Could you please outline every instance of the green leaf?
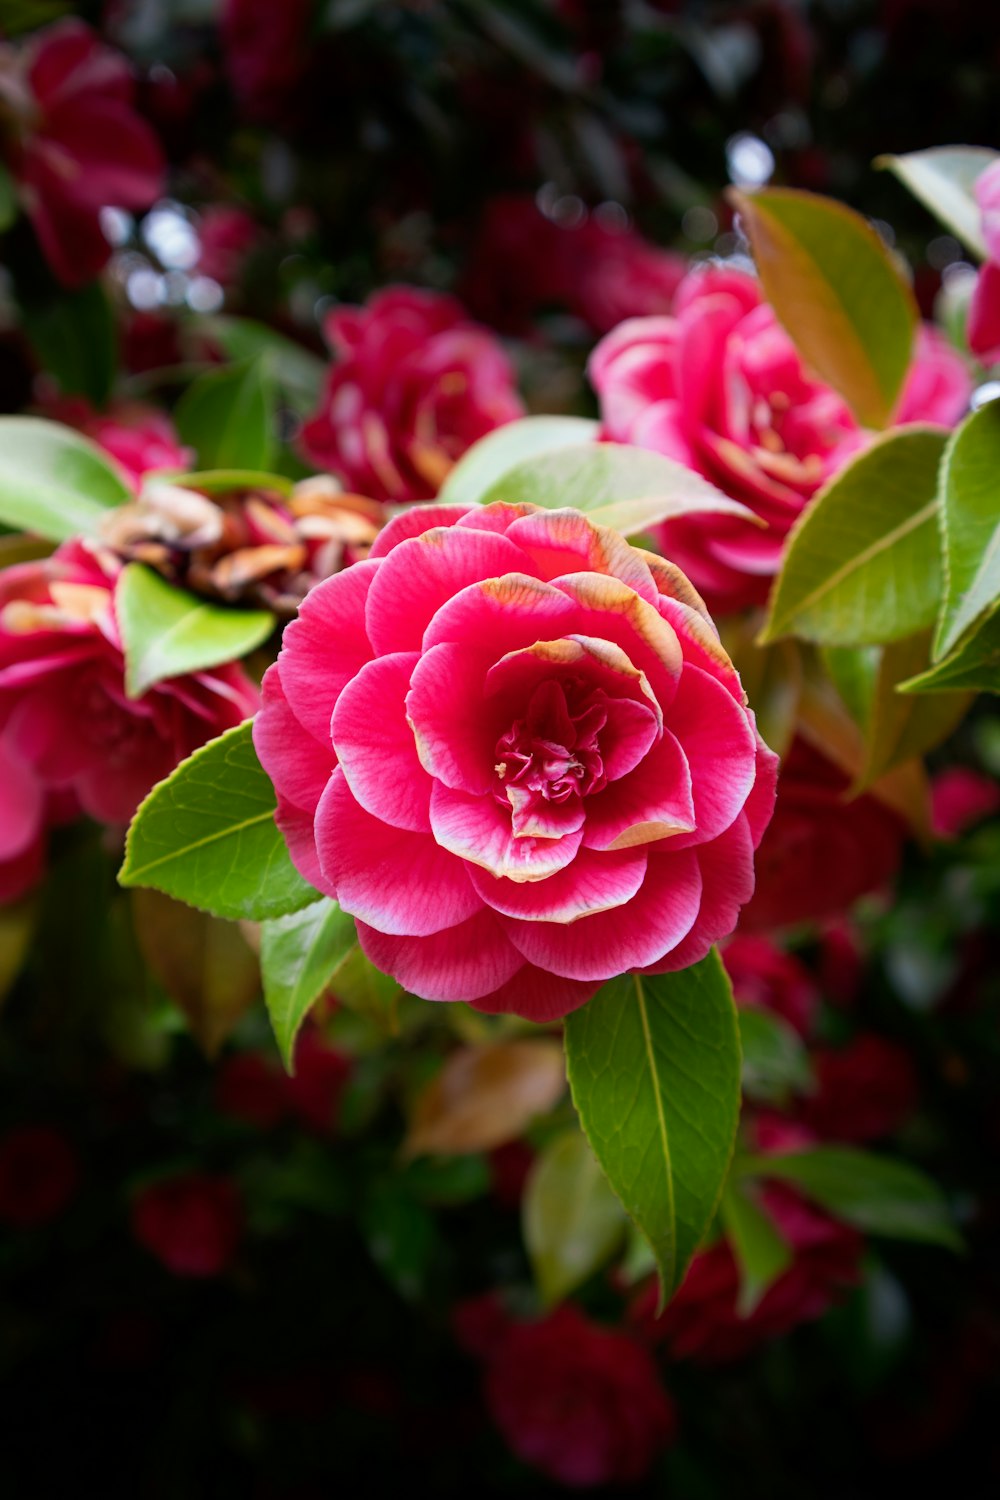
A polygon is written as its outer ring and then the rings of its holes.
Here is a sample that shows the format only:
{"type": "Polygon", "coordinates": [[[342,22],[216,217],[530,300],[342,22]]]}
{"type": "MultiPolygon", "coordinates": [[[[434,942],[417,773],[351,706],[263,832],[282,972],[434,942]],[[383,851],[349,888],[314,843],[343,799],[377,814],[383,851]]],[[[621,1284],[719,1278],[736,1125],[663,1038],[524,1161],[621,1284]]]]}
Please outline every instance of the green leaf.
{"type": "Polygon", "coordinates": [[[980,210],[973,194],[974,182],[1000,155],[995,151],[980,147],[948,146],[897,155],[884,155],[875,160],[876,167],[888,169],[948,228],[981,259],[989,258],[982,232],[980,210]]]}
{"type": "Polygon", "coordinates": [[[483,497],[503,475],[528,460],[558,449],[596,441],[599,428],[598,422],[574,417],[552,416],[533,416],[505,424],[477,441],[451,469],[438,495],[438,502],[469,505],[483,503],[483,497]]]}
{"type": "Polygon", "coordinates": [[[192,488],[211,494],[247,489],[262,489],[275,491],[283,495],[289,495],[293,488],[293,481],[285,476],[255,470],[233,469],[215,469],[182,473],[171,471],[157,471],[157,478],[168,478],[170,483],[183,488],[192,488]]]}
{"type": "Polygon", "coordinates": [[[257,758],[252,739],[252,721],[247,721],[200,748],[152,790],[140,806],[129,829],[119,881],[123,886],[150,886],[215,915],[237,919],[263,920],[284,915],[319,899],[319,893],[297,873],[273,817],[277,801],[270,781],[257,758]]]}
{"type": "Polygon", "coordinates": [[[343,1006],[371,1025],[381,1039],[396,1035],[399,1029],[399,1003],[403,988],[396,980],[377,969],[366,956],[359,945],[355,945],[349,949],[331,977],[330,987],[343,1006]]]}
{"type": "Polygon", "coordinates": [[[813,1084],[807,1051],[801,1038],[788,1023],[771,1012],[756,1007],[741,1006],[738,1015],[743,1062],[742,1082],[744,1090],[750,1097],[767,1102],[782,1103],[792,1093],[807,1094],[813,1084]]]}
{"type": "Polygon", "coordinates": [[[329,898],[323,897],[302,909],[263,923],[261,929],[261,966],[265,1000],[285,1068],[292,1073],[295,1043],[301,1024],[317,999],[329,985],[333,974],[357,941],[354,919],[329,898]]]}
{"type": "Polygon", "coordinates": [[[937,513],[938,473],[947,437],[941,430],[913,426],[882,436],[844,469],[808,504],[790,533],[761,640],[765,644],[790,633],[826,645],[863,646],[900,639],[933,624],[941,585],[937,513]]]}
{"type": "Polygon", "coordinates": [[[902,695],[897,690],[900,683],[910,679],[926,665],[928,658],[929,632],[881,648],[870,706],[861,724],[865,741],[865,761],[852,786],[855,793],[867,788],[891,770],[925,754],[946,739],[954,730],[966,712],[969,700],[955,695],[902,695]]]}
{"type": "Polygon", "coordinates": [[[943,461],[941,491],[941,520],[945,577],[944,598],[934,644],[935,661],[950,653],[964,634],[1000,597],[1000,401],[991,401],[972,414],[950,438],[943,461]]]}
{"type": "Polygon", "coordinates": [[[730,984],[716,952],[683,972],[658,976],[626,975],[607,983],[589,1003],[567,1017],[565,1031],[569,1078],[574,1101],[587,1137],[617,1196],[655,1251],[664,1299],[678,1287],[694,1252],[713,1219],[732,1156],[740,1104],[740,1037],[730,984]]]}
{"type": "Polygon", "coordinates": [[[862,425],[879,428],[889,425],[908,370],[918,315],[916,304],[892,254],[866,219],[840,203],[803,191],[775,187],[746,193],[730,190],[729,196],[741,214],[767,298],[809,366],[848,401],[862,425]]]}
{"type": "Polygon", "coordinates": [[[440,1253],[439,1234],[433,1213],[410,1194],[401,1179],[387,1178],[370,1184],[361,1212],[361,1227],[372,1258],[385,1276],[403,1298],[413,1301],[421,1294],[435,1260],[440,1253]]]}
{"type": "Polygon", "coordinates": [[[980,626],[957,650],[933,667],[899,684],[898,691],[902,693],[928,693],[983,692],[1000,693],[1000,606],[996,606],[986,617],[980,626]]]}
{"type": "Polygon", "coordinates": [[[25,332],[35,354],[46,373],[54,377],[63,395],[83,395],[98,408],[103,408],[110,397],[117,369],[118,338],[115,320],[108,297],[100,280],[94,280],[78,291],[62,292],[38,305],[28,304],[23,311],[25,332]]]}
{"type": "Polygon", "coordinates": [[[14,181],[10,172],[0,163],[0,233],[6,231],[18,216],[19,208],[14,181]]]}
{"type": "Polygon", "coordinates": [[[126,663],[126,692],[136,699],[159,681],[239,659],[269,637],[277,619],[270,611],[233,608],[210,602],[173,585],[140,563],[126,565],[115,588],[115,607],[126,663]]]}
{"type": "Polygon", "coordinates": [[[203,325],[207,337],[220,345],[229,360],[236,361],[259,360],[275,383],[279,386],[293,407],[302,415],[308,414],[316,407],[327,367],[321,358],[268,326],[250,319],[227,316],[215,316],[204,321],[203,325]]]}
{"type": "Polygon", "coordinates": [[[0,417],[0,523],[58,542],[77,534],[94,534],[105,511],[132,498],[131,490],[96,444],[63,425],[35,417],[0,417]]]}
{"type": "Polygon", "coordinates": [[[182,441],[194,447],[203,468],[268,471],[276,450],[274,400],[272,383],[261,361],[249,361],[209,371],[198,377],[182,396],[175,410],[175,422],[182,441]]]}
{"type": "Polygon", "coordinates": [[[536,1159],[527,1182],[522,1204],[522,1231],[540,1296],[547,1306],[559,1302],[607,1264],[624,1240],[628,1219],[581,1131],[574,1129],[555,1138],[536,1159]]]}
{"type": "Polygon", "coordinates": [[[744,506],[726,496],[690,468],[651,451],[619,443],[588,444],[566,447],[537,456],[505,472],[481,497],[481,502],[529,503],[548,508],[572,507],[586,513],[593,522],[633,535],[665,520],[692,513],[711,513],[737,516],[756,525],[763,524],[744,506]]]}
{"type": "Polygon", "coordinates": [[[791,1154],[743,1158],[739,1165],[740,1175],[792,1182],[823,1208],[865,1232],[900,1239],[934,1243],[959,1251],[963,1245],[942,1192],[932,1180],[911,1165],[851,1148],[826,1146],[791,1154]]]}
{"type": "Polygon", "coordinates": [[[725,1187],[720,1206],[720,1216],[740,1274],[740,1288],[737,1301],[737,1313],[745,1318],[753,1312],[767,1292],[781,1276],[792,1262],[792,1253],[789,1244],[779,1232],[773,1220],[753,1198],[748,1184],[730,1180],[725,1187]]]}

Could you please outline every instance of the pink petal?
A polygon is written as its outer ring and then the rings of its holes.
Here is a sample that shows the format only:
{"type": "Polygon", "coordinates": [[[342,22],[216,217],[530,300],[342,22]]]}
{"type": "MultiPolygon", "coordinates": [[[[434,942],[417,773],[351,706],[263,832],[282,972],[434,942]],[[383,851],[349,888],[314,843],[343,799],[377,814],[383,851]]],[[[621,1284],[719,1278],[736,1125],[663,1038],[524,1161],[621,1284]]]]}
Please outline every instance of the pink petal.
{"type": "Polygon", "coordinates": [[[420,657],[415,651],[382,657],[367,663],[341,693],[333,713],[331,729],[341,768],[355,798],[371,815],[397,828],[428,832],[431,780],[418,758],[417,748],[404,706],[412,672],[420,657]]]}
{"type": "Polygon", "coordinates": [[[285,628],[279,662],[282,686],[290,708],[298,720],[324,748],[331,746],[330,721],[339,694],[374,654],[365,629],[365,602],[373,580],[383,563],[364,560],[325,580],[310,591],[300,607],[298,617],[285,628]]]}
{"type": "Polygon", "coordinates": [[[649,964],[684,938],[697,918],[703,883],[695,851],[688,850],[651,859],[646,879],[635,898],[626,905],[567,924],[503,919],[510,939],[527,960],[545,970],[576,980],[606,980],[627,970],[649,964]]]}
{"type": "Polygon", "coordinates": [[[624,849],[690,833],[696,826],[695,808],[692,799],[691,775],[684,752],[673,734],[665,730],[661,739],[633,771],[585,801],[586,822],[583,841],[586,847],[595,850],[624,849]]]}
{"type": "Polygon", "coordinates": [[[496,876],[518,881],[540,881],[563,868],[573,859],[581,843],[583,812],[579,814],[581,826],[556,838],[514,837],[510,812],[498,803],[492,795],[475,796],[435,783],[431,798],[431,823],[434,837],[441,846],[460,858],[480,866],[496,876]]]}
{"type": "Polygon", "coordinates": [[[279,793],[275,821],[285,840],[292,863],[307,882],[325,895],[336,898],[336,889],[323,873],[316,844],[314,816],[282,798],[279,793]]]}
{"type": "Polygon", "coordinates": [[[27,761],[19,755],[10,743],[0,740],[0,862],[9,860],[24,853],[41,835],[44,817],[44,795],[42,787],[27,761]]]}
{"type": "Polygon", "coordinates": [[[366,609],[367,630],[377,654],[420,649],[425,630],[441,606],[468,585],[514,572],[532,571],[523,553],[504,537],[492,533],[437,527],[398,545],[379,565],[379,573],[370,592],[366,609]]]}
{"type": "Polygon", "coordinates": [[[472,506],[458,524],[464,529],[469,529],[505,533],[513,521],[535,512],[536,507],[529,503],[512,504],[498,500],[486,506],[472,506]]]}
{"type": "Polygon", "coordinates": [[[262,681],[262,706],[254,721],[252,733],[255,751],[280,796],[306,813],[313,814],[331,773],[337,762],[332,749],[320,745],[304,728],[292,712],[284,695],[280,660],[268,669],[262,681]]]}
{"type": "Polygon", "coordinates": [[[680,644],[671,625],[661,617],[658,609],[616,579],[587,573],[564,576],[555,586],[579,605],[579,614],[572,629],[560,633],[585,635],[612,642],[620,647],[634,666],[644,673],[661,707],[666,711],[672,701],[683,660],[680,644]]]}
{"type": "Polygon", "coordinates": [[[510,980],[491,993],[472,1002],[473,1009],[492,1014],[503,1013],[519,1015],[537,1024],[547,1023],[561,1018],[590,1000],[600,987],[600,982],[569,980],[544,971],[531,964],[524,964],[510,980]]]}
{"type": "Polygon", "coordinates": [[[563,575],[581,572],[593,572],[615,577],[653,604],[656,600],[657,593],[652,577],[639,552],[632,548],[618,533],[594,524],[578,511],[568,509],[538,511],[513,523],[507,530],[507,537],[524,551],[541,577],[549,581],[563,575]]]}
{"type": "Polygon", "coordinates": [[[315,819],[316,837],[322,871],[343,909],[386,934],[424,936],[461,924],[483,907],[461,862],[440,848],[429,835],[393,828],[367,813],[354,798],[340,767],[334,773],[320,803],[315,819]]]}
{"type": "Polygon", "coordinates": [[[495,749],[498,738],[510,725],[500,722],[495,704],[483,703],[484,662],[482,649],[446,642],[425,652],[415,667],[405,705],[422,769],[455,790],[481,795],[489,794],[495,781],[495,749]]]}
{"type": "Polygon", "coordinates": [[[570,923],[583,917],[622,906],[635,896],[643,882],[647,866],[647,852],[643,847],[616,852],[596,853],[581,847],[572,863],[541,881],[517,882],[497,877],[475,866],[469,872],[473,886],[485,902],[498,912],[518,919],[570,923]]]}
{"type": "MultiPolygon", "coordinates": [[[[694,849],[702,875],[702,899],[697,919],[686,938],[658,959],[644,966],[642,972],[654,973],[675,972],[700,961],[714,944],[729,935],[736,926],[741,906],[749,900],[754,888],[753,847],[746,818],[741,814],[732,826],[711,843],[694,849]]],[[[654,853],[651,857],[651,868],[661,857],[654,853]]]]}
{"type": "Polygon", "coordinates": [[[738,704],[743,705],[745,697],[738,673],[721,643],[714,625],[703,617],[699,611],[674,598],[661,596],[657,603],[660,613],[671,624],[681,641],[686,663],[696,666],[711,675],[724,686],[738,704]]]}
{"type": "Polygon", "coordinates": [[[497,918],[489,911],[484,909],[458,926],[426,937],[390,936],[373,929],[362,921],[357,924],[359,941],[365,954],[382,972],[390,974],[409,991],[423,999],[442,1001],[474,1001],[498,990],[523,966],[523,960],[508,940],[497,918]]]}
{"type": "Polygon", "coordinates": [[[369,559],[376,559],[386,556],[392,549],[406,540],[416,537],[433,528],[456,525],[469,512],[467,506],[440,504],[414,504],[393,517],[377,536],[368,553],[369,559]]]}
{"type": "Polygon", "coordinates": [[[754,784],[757,754],[756,739],[746,711],[735,702],[729,692],[714,678],[692,665],[685,666],[668,722],[677,737],[689,764],[696,826],[694,833],[681,836],[681,842],[702,844],[718,836],[740,813],[754,784]]]}
{"type": "Polygon", "coordinates": [[[751,833],[754,850],[758,847],[769,823],[775,807],[777,781],[779,772],[779,758],[760,737],[753,713],[748,710],[750,721],[753,726],[756,742],[756,771],[754,783],[743,809],[751,833]]]}
{"type": "Polygon", "coordinates": [[[484,648],[496,659],[496,655],[568,634],[579,616],[579,610],[563,591],[520,572],[475,584],[461,590],[439,609],[426,631],[423,642],[424,651],[445,642],[460,642],[484,648]]]}

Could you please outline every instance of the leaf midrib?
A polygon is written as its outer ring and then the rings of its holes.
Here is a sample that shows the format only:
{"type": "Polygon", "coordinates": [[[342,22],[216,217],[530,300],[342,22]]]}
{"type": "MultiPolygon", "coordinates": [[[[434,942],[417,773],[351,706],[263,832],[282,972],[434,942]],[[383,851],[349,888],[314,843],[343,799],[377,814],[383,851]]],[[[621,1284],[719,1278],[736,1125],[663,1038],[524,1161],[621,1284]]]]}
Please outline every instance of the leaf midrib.
{"type": "Polygon", "coordinates": [[[180,848],[174,848],[168,853],[141,866],[123,871],[123,876],[130,880],[134,880],[154,869],[188,855],[198,849],[232,836],[260,823],[273,820],[273,807],[244,820],[240,823],[228,825],[224,828],[180,848]]]}
{"type": "Polygon", "coordinates": [[[666,1183],[670,1233],[669,1270],[669,1278],[664,1277],[664,1281],[672,1290],[675,1282],[677,1253],[676,1211],[672,1162],[664,1108],[643,987],[641,978],[637,973],[633,978],[649,1065],[661,1142],[666,1170],[666,1183]]]}

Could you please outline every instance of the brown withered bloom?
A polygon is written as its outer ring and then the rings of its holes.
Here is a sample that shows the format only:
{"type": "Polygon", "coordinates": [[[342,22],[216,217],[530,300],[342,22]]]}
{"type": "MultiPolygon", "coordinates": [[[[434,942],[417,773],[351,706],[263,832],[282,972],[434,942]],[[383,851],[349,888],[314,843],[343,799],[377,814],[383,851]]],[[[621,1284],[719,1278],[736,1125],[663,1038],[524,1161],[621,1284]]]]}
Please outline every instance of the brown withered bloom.
{"type": "Polygon", "coordinates": [[[109,511],[100,528],[103,543],[125,560],[144,562],[167,579],[204,596],[228,602],[263,606],[283,615],[292,615],[312,585],[365,557],[386,518],[380,502],[341,491],[332,477],[319,475],[299,482],[287,496],[265,488],[241,488],[210,495],[165,479],[148,479],[136,501],[109,511]]]}

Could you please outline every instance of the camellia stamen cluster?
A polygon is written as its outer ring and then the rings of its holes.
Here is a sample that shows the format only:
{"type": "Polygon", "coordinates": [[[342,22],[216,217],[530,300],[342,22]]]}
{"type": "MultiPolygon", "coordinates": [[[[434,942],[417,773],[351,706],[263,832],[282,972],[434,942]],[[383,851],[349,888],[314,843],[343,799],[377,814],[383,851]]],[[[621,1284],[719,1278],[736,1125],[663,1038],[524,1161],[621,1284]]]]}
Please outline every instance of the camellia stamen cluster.
{"type": "Polygon", "coordinates": [[[421,506],[393,520],[375,541],[370,558],[313,588],[285,633],[281,655],[266,677],[254,744],[278,792],[278,822],[301,874],[356,918],[360,941],[371,961],[419,996],[549,1021],[584,1004],[606,980],[627,971],[667,972],[693,964],[732,929],[753,888],[753,855],[773,808],[777,760],[760,739],[738,677],[697,594],[679,569],[574,511],[498,503],[479,508],[421,506]]]}

